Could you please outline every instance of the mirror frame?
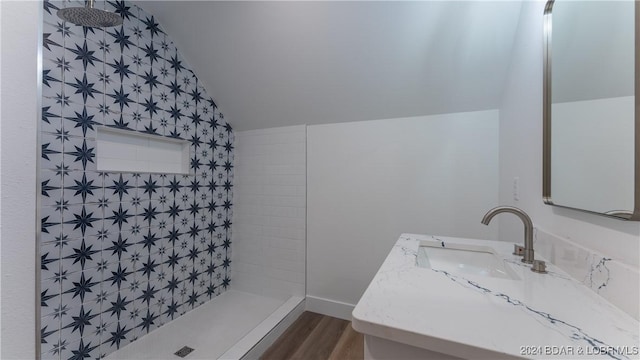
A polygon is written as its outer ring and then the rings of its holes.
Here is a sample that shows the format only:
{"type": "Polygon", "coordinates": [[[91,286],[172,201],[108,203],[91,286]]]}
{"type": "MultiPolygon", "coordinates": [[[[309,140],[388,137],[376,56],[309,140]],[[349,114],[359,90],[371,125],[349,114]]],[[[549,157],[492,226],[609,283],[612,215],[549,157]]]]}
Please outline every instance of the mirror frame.
{"type": "Polygon", "coordinates": [[[543,80],[543,199],[545,204],[591,213],[621,220],[640,221],[640,90],[640,8],[638,0],[634,0],[635,24],[635,52],[634,87],[635,91],[634,136],[634,205],[633,212],[626,211],[601,213],[594,211],[555,204],[552,199],[551,186],[551,111],[552,99],[551,95],[552,53],[552,11],[555,0],[547,0],[544,11],[544,36],[543,57],[544,61],[543,80]]]}

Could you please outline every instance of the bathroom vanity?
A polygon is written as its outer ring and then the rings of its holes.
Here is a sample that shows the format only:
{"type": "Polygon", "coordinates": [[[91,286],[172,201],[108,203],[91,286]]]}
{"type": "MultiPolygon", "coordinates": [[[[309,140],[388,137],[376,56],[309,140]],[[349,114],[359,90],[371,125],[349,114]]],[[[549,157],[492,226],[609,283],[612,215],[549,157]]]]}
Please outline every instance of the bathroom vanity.
{"type": "Polygon", "coordinates": [[[448,359],[553,358],[560,359],[586,357],[590,358],[639,359],[639,322],[634,319],[552,264],[548,264],[546,274],[531,272],[531,266],[521,262],[522,257],[512,254],[514,244],[505,242],[409,234],[401,235],[353,311],[353,328],[365,335],[365,359],[448,359]]]}

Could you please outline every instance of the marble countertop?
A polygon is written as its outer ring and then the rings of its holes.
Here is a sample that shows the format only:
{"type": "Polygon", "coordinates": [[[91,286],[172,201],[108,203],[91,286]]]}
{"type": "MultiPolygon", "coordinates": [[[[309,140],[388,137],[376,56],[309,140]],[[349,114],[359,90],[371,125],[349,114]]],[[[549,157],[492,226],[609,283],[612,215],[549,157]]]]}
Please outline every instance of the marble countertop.
{"type": "Polygon", "coordinates": [[[552,264],[547,263],[548,274],[540,274],[530,271],[530,266],[520,262],[521,257],[512,255],[513,243],[425,235],[403,234],[396,243],[353,311],[353,328],[359,332],[463,358],[554,358],[558,359],[581,358],[639,359],[639,323],[634,319],[552,264]],[[492,247],[521,280],[503,279],[470,275],[460,276],[445,272],[416,266],[416,257],[421,240],[434,240],[450,243],[485,245],[492,247]]]}

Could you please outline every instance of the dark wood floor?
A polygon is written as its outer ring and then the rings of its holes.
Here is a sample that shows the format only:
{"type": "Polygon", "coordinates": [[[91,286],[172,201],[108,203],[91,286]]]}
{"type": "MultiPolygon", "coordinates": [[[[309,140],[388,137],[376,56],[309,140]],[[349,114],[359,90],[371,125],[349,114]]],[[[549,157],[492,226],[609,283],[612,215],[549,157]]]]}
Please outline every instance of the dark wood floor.
{"type": "Polygon", "coordinates": [[[263,355],[260,359],[267,360],[286,360],[290,359],[311,360],[340,360],[363,359],[364,341],[363,335],[353,330],[351,322],[310,312],[304,312],[276,341],[263,355]]]}

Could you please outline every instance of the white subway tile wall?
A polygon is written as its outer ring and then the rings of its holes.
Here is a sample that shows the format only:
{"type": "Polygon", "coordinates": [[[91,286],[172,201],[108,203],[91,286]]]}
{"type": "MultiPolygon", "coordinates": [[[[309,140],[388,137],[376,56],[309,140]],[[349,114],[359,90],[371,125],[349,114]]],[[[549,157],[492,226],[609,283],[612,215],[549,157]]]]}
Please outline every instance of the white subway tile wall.
{"type": "Polygon", "coordinates": [[[234,232],[232,236],[233,251],[232,286],[235,289],[283,299],[293,296],[305,296],[306,210],[306,126],[286,127],[238,132],[235,135],[235,174],[236,182],[234,192],[234,232]]]}

